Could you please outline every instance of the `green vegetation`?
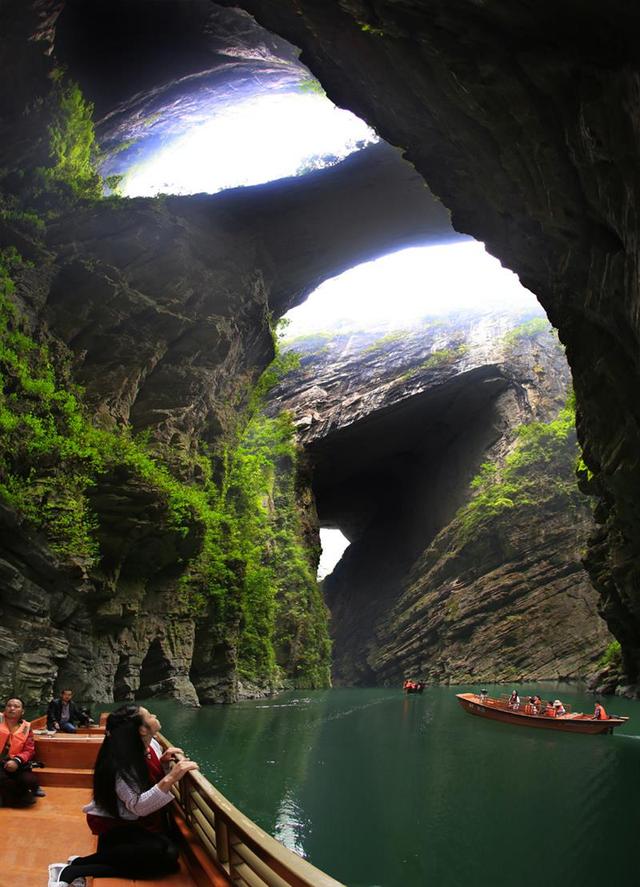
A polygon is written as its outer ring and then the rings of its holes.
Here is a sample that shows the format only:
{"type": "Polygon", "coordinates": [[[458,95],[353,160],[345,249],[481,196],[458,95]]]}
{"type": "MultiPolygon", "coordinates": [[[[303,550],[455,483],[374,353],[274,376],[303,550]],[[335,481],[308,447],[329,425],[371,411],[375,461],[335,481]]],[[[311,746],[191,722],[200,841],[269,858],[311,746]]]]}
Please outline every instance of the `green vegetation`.
{"type": "Polygon", "coordinates": [[[318,80],[312,77],[301,80],[298,85],[298,88],[301,93],[316,94],[325,97],[326,93],[324,89],[318,80]]]}
{"type": "Polygon", "coordinates": [[[102,195],[102,181],[96,169],[97,147],[92,116],[93,105],[85,101],[78,84],[65,78],[64,72],[58,70],[55,77],[53,92],[54,110],[49,130],[49,140],[52,165],[43,171],[45,178],[55,183],[64,183],[77,197],[98,198],[102,195]]]}
{"type": "Polygon", "coordinates": [[[373,342],[371,345],[364,349],[362,353],[364,354],[376,352],[384,349],[389,345],[403,339],[406,334],[404,331],[396,331],[387,334],[373,342]]]}
{"type": "Polygon", "coordinates": [[[285,336],[282,340],[282,344],[288,349],[297,346],[302,346],[304,350],[313,351],[336,338],[338,334],[330,331],[319,330],[315,332],[299,335],[289,339],[285,336]]]}
{"type": "Polygon", "coordinates": [[[556,332],[546,317],[534,317],[511,330],[505,334],[503,341],[507,347],[513,348],[517,342],[523,339],[531,339],[540,334],[546,332],[552,335],[556,332]]]}
{"type": "Polygon", "coordinates": [[[575,485],[573,469],[577,450],[575,438],[575,407],[572,398],[555,420],[548,423],[535,422],[523,425],[518,430],[515,449],[508,455],[502,464],[487,462],[482,465],[479,473],[470,484],[475,493],[474,498],[458,512],[459,536],[463,542],[494,518],[514,508],[537,506],[558,496],[568,497],[571,501],[578,501],[580,495],[575,485]]]}
{"type": "Polygon", "coordinates": [[[435,351],[421,364],[421,368],[428,369],[437,368],[450,365],[469,351],[469,347],[465,344],[460,344],[454,349],[446,349],[435,351]]]}
{"type": "Polygon", "coordinates": [[[620,670],[622,667],[622,653],[620,641],[614,640],[607,647],[603,655],[598,662],[596,666],[599,669],[610,667],[620,670]]]}
{"type": "Polygon", "coordinates": [[[456,361],[467,353],[470,348],[464,342],[454,348],[448,349],[443,349],[432,352],[429,357],[416,366],[407,371],[398,377],[397,381],[402,381],[407,380],[427,370],[437,369],[453,365],[456,361]]]}
{"type": "Polygon", "coordinates": [[[239,590],[238,602],[241,615],[238,654],[240,675],[263,683],[266,676],[275,684],[282,678],[284,666],[297,685],[304,686],[326,686],[329,681],[330,646],[327,631],[327,615],[308,553],[304,546],[300,519],[296,505],[295,485],[297,454],[293,427],[288,413],[273,420],[258,413],[248,425],[237,447],[229,457],[226,480],[217,503],[219,518],[214,534],[207,541],[208,552],[200,561],[201,569],[208,574],[208,590],[224,605],[225,588],[230,584],[239,590]],[[240,584],[236,567],[242,564],[240,584]],[[222,561],[218,552],[225,553],[222,561]]]}
{"type": "Polygon", "coordinates": [[[375,36],[381,37],[385,35],[384,29],[377,28],[366,23],[360,23],[360,30],[365,33],[375,36]]]}
{"type": "MultiPolygon", "coordinates": [[[[113,432],[95,427],[82,405],[82,391],[70,383],[67,368],[55,365],[47,345],[30,338],[11,300],[15,290],[14,278],[26,269],[15,249],[0,252],[0,495],[28,525],[45,533],[51,548],[63,559],[81,559],[89,569],[100,561],[100,514],[93,509],[91,494],[115,476],[155,496],[176,538],[185,537],[199,526],[203,541],[198,555],[185,566],[182,584],[185,601],[197,612],[210,607],[228,635],[237,635],[239,673],[261,683],[278,683],[285,674],[303,686],[326,686],[329,680],[329,647],[326,612],[314,577],[312,560],[305,546],[295,492],[297,457],[293,427],[289,415],[269,419],[259,411],[259,399],[295,361],[296,355],[279,356],[263,376],[252,402],[254,414],[237,443],[224,453],[225,475],[221,485],[213,483],[210,459],[196,456],[202,479],[198,486],[178,480],[143,438],[134,438],[127,429],[113,432]]],[[[178,454],[167,454],[173,466],[180,462],[178,454]]]]}

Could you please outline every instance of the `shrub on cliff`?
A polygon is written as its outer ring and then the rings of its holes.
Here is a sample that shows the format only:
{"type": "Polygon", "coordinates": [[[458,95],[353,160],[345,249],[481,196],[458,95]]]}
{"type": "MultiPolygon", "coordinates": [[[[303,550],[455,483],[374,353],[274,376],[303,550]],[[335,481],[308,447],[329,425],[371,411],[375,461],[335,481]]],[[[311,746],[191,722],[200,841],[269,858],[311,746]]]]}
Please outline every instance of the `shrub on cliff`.
{"type": "Polygon", "coordinates": [[[566,407],[560,411],[556,419],[548,423],[536,422],[525,424],[518,429],[515,447],[502,463],[485,462],[471,484],[474,498],[457,513],[458,535],[460,542],[468,539],[492,519],[516,507],[540,506],[557,496],[578,500],[580,496],[575,482],[574,469],[578,449],[575,436],[575,407],[572,398],[566,407]]]}

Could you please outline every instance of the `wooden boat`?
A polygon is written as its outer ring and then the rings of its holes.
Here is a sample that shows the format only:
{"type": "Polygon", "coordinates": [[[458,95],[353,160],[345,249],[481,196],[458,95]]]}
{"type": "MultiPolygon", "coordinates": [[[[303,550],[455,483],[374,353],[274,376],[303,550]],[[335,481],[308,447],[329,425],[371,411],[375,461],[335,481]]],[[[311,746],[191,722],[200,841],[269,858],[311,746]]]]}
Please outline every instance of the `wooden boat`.
{"type": "MultiPolygon", "coordinates": [[[[235,808],[205,777],[196,772],[187,774],[173,789],[175,797],[171,809],[181,840],[180,872],[162,879],[139,881],[107,878],[87,879],[88,887],[246,887],[344,887],[340,883],[283,846],[235,808]]],[[[48,863],[66,861],[69,855],[86,855],[95,852],[97,839],[88,829],[82,807],[90,801],[94,763],[104,734],[104,714],[100,726],[81,729],[75,734],[47,734],[46,719],[40,718],[32,722],[36,741],[36,760],[44,762],[44,768],[35,771],[47,795],[27,809],[0,808],[0,859],[2,863],[1,885],[27,884],[31,887],[47,887],[48,863]]],[[[161,735],[159,740],[165,749],[171,744],[161,735]]]]}
{"type": "Polygon", "coordinates": [[[518,709],[510,708],[507,697],[496,699],[471,693],[455,694],[458,701],[465,711],[474,715],[506,723],[543,729],[548,729],[571,733],[596,734],[613,733],[614,728],[625,723],[629,717],[610,717],[604,720],[594,720],[591,715],[570,712],[570,706],[565,706],[567,714],[559,716],[549,716],[543,713],[534,714],[530,705],[522,703],[518,709]]]}

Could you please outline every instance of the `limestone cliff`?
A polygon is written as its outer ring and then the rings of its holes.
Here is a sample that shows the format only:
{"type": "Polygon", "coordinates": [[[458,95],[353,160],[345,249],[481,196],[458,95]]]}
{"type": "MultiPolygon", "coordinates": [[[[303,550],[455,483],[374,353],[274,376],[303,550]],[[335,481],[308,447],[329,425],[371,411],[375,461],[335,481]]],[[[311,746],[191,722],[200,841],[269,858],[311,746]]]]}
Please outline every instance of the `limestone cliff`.
{"type": "Polygon", "coordinates": [[[430,680],[553,679],[590,674],[611,638],[597,612],[597,597],[580,562],[593,523],[587,499],[578,492],[575,481],[576,446],[572,411],[564,409],[570,378],[563,350],[543,317],[503,309],[429,318],[410,330],[311,335],[289,344],[301,354],[301,366],[272,391],[272,409],[290,409],[314,467],[313,482],[321,525],[339,527],[352,542],[338,565],[322,584],[332,616],[335,681],[348,684],[393,683],[410,674],[430,680]]]}
{"type": "Polygon", "coordinates": [[[451,208],[454,227],[483,241],[538,296],[565,345],[576,392],[578,437],[593,480],[590,491],[598,497],[597,530],[589,543],[588,570],[600,594],[600,607],[612,632],[621,641],[627,677],[636,683],[640,674],[639,565],[640,421],[638,398],[639,291],[637,269],[638,239],[638,82],[640,58],[636,39],[640,10],[623,0],[603,5],[593,0],[563,3],[448,0],[364,3],[358,0],[329,4],[308,0],[224,0],[252,12],[262,24],[301,47],[303,59],[335,102],[354,111],[391,143],[402,147],[437,195],[451,208]]]}
{"type": "MultiPolygon", "coordinates": [[[[0,469],[4,506],[0,539],[3,650],[0,691],[20,692],[32,703],[47,700],[54,684],[69,683],[84,699],[106,700],[161,693],[189,701],[227,701],[289,682],[310,686],[327,681],[326,617],[313,579],[317,552],[311,523],[303,523],[293,505],[296,495],[311,516],[285,428],[246,426],[254,407],[252,389],[274,354],[270,322],[331,273],[384,251],[428,237],[453,237],[446,211],[430,195],[413,169],[389,145],[375,145],[334,167],[307,176],[218,195],[150,200],[102,199],[91,155],[94,138],[90,111],[78,87],[57,66],[56,30],[63,3],[6,3],[2,8],[4,68],[20,72],[19,87],[0,96],[1,167],[0,236],[2,303],[2,455],[0,469]]],[[[247,32],[249,57],[256,25],[247,32]]]]}

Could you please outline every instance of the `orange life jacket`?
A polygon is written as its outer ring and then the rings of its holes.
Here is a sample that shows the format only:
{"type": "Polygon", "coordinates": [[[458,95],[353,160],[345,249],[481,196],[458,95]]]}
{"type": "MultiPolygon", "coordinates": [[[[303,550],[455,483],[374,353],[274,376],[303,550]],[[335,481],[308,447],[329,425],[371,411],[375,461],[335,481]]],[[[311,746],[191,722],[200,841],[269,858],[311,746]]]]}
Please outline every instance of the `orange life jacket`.
{"type": "Polygon", "coordinates": [[[608,719],[608,715],[603,705],[601,704],[597,704],[596,707],[596,711],[598,714],[598,719],[608,719]]]}
{"type": "Polygon", "coordinates": [[[556,716],[556,712],[555,708],[551,707],[546,709],[545,714],[550,717],[554,717],[556,716]]]}
{"type": "Polygon", "coordinates": [[[30,722],[22,720],[13,734],[4,719],[4,715],[0,714],[0,754],[4,753],[9,738],[9,747],[6,753],[9,757],[20,755],[23,749],[29,735],[31,727],[30,722]]]}

